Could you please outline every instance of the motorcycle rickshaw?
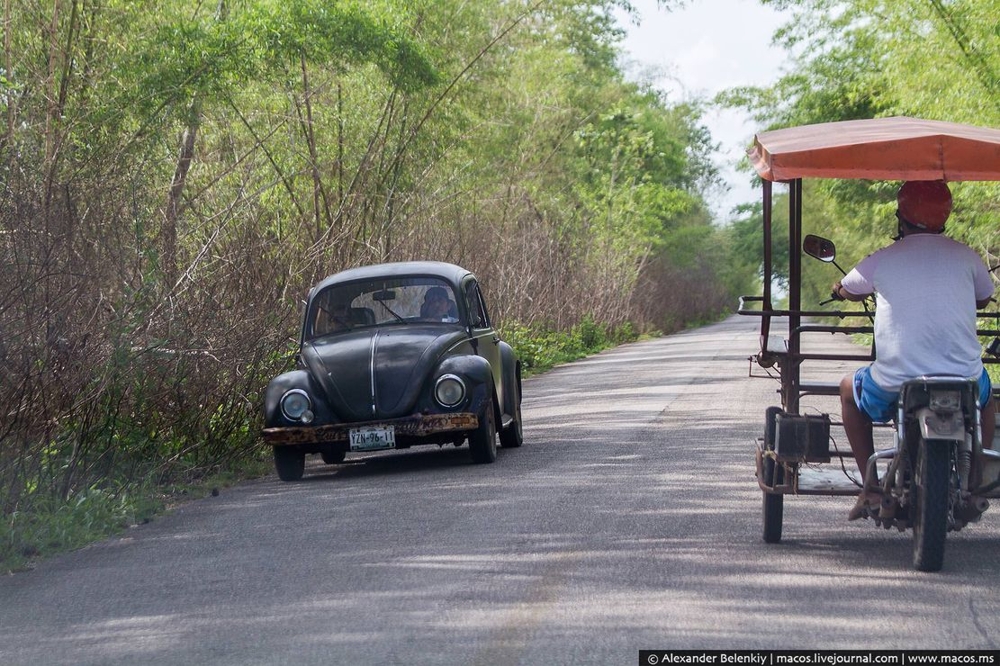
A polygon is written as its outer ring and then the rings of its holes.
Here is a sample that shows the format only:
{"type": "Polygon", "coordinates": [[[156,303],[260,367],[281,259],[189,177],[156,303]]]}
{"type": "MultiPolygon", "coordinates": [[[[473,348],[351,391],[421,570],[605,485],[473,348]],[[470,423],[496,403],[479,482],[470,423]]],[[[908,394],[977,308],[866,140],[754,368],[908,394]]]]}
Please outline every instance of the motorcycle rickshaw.
{"type": "MultiPolygon", "coordinates": [[[[741,297],[739,314],[760,317],[760,349],[750,360],[780,382],[780,405],[766,409],[763,436],[756,441],[756,474],[762,494],[763,540],[772,544],[781,540],[784,495],[857,496],[862,488],[849,445],[837,446],[830,434],[832,426],[842,427],[838,400],[834,416],[801,405],[805,396],[839,396],[839,382],[812,380],[807,366],[820,367],[824,361],[853,364],[849,371],[874,360],[877,349],[859,346],[856,353],[811,352],[809,338],[821,334],[873,334],[873,311],[859,303],[848,303],[834,311],[802,307],[802,255],[835,264],[835,246],[829,239],[803,234],[802,181],[806,178],[973,181],[1000,180],[1000,130],[944,122],[898,117],[808,125],[759,133],[748,153],[763,183],[763,294],[741,297]],[[787,183],[788,223],[787,308],[775,307],[772,201],[773,183],[787,183]]],[[[865,491],[881,496],[881,503],[868,514],[879,527],[913,531],[913,564],[918,570],[935,571],[942,567],[946,533],[976,522],[989,505],[988,499],[1000,496],[1000,444],[983,442],[973,381],[958,377],[922,377],[903,386],[897,419],[883,426],[891,430],[893,446],[881,449],[882,429],[869,462],[865,491]]],[[[1000,313],[978,312],[977,331],[983,340],[994,338],[984,354],[985,363],[1000,363],[1000,313]]],[[[994,403],[1000,396],[1000,382],[994,382],[994,403]]]]}

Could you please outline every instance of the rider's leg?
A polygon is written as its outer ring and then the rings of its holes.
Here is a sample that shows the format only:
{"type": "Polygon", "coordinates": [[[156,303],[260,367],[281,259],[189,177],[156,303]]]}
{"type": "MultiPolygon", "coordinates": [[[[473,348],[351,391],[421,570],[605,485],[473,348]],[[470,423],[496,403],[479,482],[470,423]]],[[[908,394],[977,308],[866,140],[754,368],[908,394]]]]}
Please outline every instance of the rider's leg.
{"type": "MultiPolygon", "coordinates": [[[[874,453],[873,430],[872,421],[856,404],[854,394],[854,375],[843,378],[840,385],[840,393],[842,412],[842,418],[847,437],[863,481],[866,473],[868,460],[874,453]]],[[[880,498],[876,493],[872,493],[861,490],[855,504],[848,513],[848,520],[856,520],[870,513],[869,506],[879,506],[880,498]]]]}
{"type": "MultiPolygon", "coordinates": [[[[995,430],[996,415],[994,399],[991,395],[989,400],[981,409],[981,419],[982,449],[991,449],[992,447],[995,430]]],[[[974,466],[972,478],[970,480],[970,488],[975,488],[982,484],[985,471],[986,461],[986,457],[982,456],[978,460],[978,464],[974,466]]],[[[990,479],[986,481],[991,481],[994,479],[990,479]]]]}
{"type": "Polygon", "coordinates": [[[840,385],[840,395],[844,428],[855,459],[863,478],[867,470],[867,462],[874,453],[873,430],[872,421],[856,404],[854,394],[854,376],[852,375],[843,378],[840,385]]]}
{"type": "MultiPolygon", "coordinates": [[[[980,411],[980,421],[983,449],[993,449],[996,420],[996,404],[993,396],[991,383],[985,369],[979,381],[980,401],[985,395],[986,401],[980,411]]],[[[987,460],[984,453],[977,460],[972,470],[972,475],[970,479],[970,488],[976,488],[984,482],[990,483],[997,479],[991,471],[991,479],[983,479],[987,466],[987,460]]]]}

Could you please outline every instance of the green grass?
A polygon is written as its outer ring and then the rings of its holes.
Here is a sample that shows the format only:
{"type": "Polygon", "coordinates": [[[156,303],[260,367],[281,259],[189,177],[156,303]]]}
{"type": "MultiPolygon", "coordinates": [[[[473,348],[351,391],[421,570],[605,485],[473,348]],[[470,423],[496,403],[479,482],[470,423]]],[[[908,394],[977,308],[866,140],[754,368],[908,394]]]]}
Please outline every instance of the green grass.
{"type": "Polygon", "coordinates": [[[218,489],[236,484],[245,479],[260,476],[270,471],[270,466],[261,461],[249,460],[241,470],[213,474],[184,483],[159,486],[149,482],[130,484],[115,492],[97,487],[86,489],[65,500],[37,493],[24,497],[20,508],[4,516],[0,528],[0,574],[28,569],[40,559],[77,549],[100,540],[120,534],[131,526],[149,522],[178,504],[217,493],[218,489]]]}
{"type": "Polygon", "coordinates": [[[33,560],[74,549],[119,532],[132,524],[147,521],[164,508],[163,502],[145,488],[137,488],[126,494],[115,495],[96,488],[82,492],[66,501],[45,497],[28,497],[24,507],[5,516],[0,528],[0,568],[11,571],[27,568],[33,560]]]}

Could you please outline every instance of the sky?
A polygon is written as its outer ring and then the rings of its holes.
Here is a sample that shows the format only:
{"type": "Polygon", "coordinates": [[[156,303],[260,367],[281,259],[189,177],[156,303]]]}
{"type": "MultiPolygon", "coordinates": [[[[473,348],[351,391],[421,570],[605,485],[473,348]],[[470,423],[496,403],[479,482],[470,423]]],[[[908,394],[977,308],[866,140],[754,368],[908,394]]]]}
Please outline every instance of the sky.
{"type": "MultiPolygon", "coordinates": [[[[628,33],[624,47],[637,72],[657,72],[651,79],[658,89],[668,92],[668,100],[681,101],[697,96],[708,98],[727,88],[742,85],[768,85],[777,79],[786,56],[782,50],[770,45],[774,30],[784,22],[784,15],[762,6],[755,0],[688,0],[686,8],[668,11],[657,8],[656,0],[630,0],[640,16],[640,26],[625,24],[628,33]]],[[[757,128],[745,115],[737,111],[709,109],[703,119],[715,142],[721,144],[718,164],[730,191],[711,203],[714,212],[723,219],[734,205],[758,201],[761,192],[752,188],[749,175],[735,171],[735,164],[744,156],[757,128]]]]}

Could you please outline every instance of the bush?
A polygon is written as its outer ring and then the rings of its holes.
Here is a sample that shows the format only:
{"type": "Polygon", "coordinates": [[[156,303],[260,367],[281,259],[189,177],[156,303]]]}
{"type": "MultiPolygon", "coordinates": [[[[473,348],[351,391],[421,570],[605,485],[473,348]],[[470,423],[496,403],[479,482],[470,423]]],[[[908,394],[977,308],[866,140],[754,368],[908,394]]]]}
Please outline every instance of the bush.
{"type": "Polygon", "coordinates": [[[562,332],[544,329],[537,329],[518,323],[509,324],[502,327],[502,336],[514,349],[522,363],[525,375],[540,373],[561,363],[569,362],[617,345],[639,339],[633,325],[629,322],[611,330],[595,322],[591,315],[586,315],[583,320],[568,331],[562,332]]]}

